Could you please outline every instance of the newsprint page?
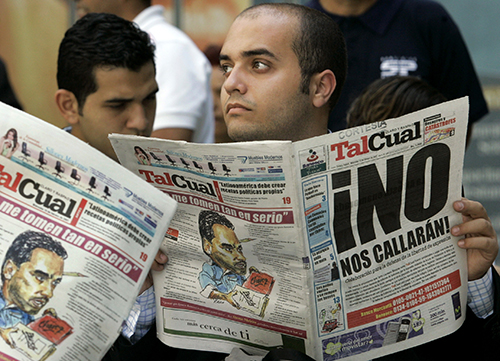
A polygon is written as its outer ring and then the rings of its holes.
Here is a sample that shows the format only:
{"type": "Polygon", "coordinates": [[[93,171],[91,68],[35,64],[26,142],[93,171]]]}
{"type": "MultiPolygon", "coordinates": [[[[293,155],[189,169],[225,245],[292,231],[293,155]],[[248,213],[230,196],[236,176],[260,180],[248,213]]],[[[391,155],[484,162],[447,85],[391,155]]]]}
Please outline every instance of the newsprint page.
{"type": "Polygon", "coordinates": [[[171,196],[179,205],[162,246],[170,260],[164,272],[155,274],[158,336],[163,342],[176,347],[202,349],[229,353],[234,346],[254,354],[265,354],[271,347],[284,346],[301,350],[317,360],[369,359],[423,343],[456,330],[464,322],[467,292],[466,253],[455,245],[457,241],[450,233],[450,227],[461,222],[461,216],[452,210],[452,202],[461,199],[461,184],[468,109],[467,97],[394,119],[293,143],[272,141],[206,145],[115,135],[110,137],[121,162],[145,181],[171,196]]]}
{"type": "Polygon", "coordinates": [[[126,319],[165,235],[176,208],[176,202],[145,182],[117,163],[70,134],[28,114],[0,103],[0,256],[2,267],[2,287],[0,293],[0,359],[11,361],[65,360],[99,361],[119,335],[122,322],[126,319]]]}

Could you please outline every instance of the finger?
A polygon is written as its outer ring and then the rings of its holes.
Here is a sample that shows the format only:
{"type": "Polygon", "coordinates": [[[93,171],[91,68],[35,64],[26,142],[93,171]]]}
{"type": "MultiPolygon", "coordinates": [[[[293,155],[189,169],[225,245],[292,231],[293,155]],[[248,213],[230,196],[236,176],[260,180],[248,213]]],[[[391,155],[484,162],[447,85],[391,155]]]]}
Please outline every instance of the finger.
{"type": "Polygon", "coordinates": [[[158,251],[156,255],[155,259],[151,266],[151,270],[156,271],[161,271],[164,269],[164,265],[168,262],[168,258],[163,252],[159,251],[158,251]]]}
{"type": "Polygon", "coordinates": [[[490,255],[495,259],[498,248],[497,247],[497,243],[493,240],[489,238],[483,237],[470,237],[468,238],[462,239],[458,241],[458,245],[460,248],[467,249],[476,250],[480,251],[486,255],[490,255]]]}
{"type": "Polygon", "coordinates": [[[484,218],[489,220],[489,218],[486,210],[481,203],[474,201],[469,200],[463,197],[462,200],[454,202],[453,206],[456,211],[462,213],[462,215],[467,216],[473,219],[484,218]]]}
{"type": "Polygon", "coordinates": [[[168,257],[160,250],[159,250],[156,255],[155,260],[158,264],[163,265],[167,263],[168,261],[168,257]]]}
{"type": "Polygon", "coordinates": [[[452,227],[451,231],[452,235],[460,237],[469,234],[474,234],[492,238],[496,235],[492,225],[490,221],[484,218],[479,218],[477,219],[470,220],[458,225],[452,227]]]}

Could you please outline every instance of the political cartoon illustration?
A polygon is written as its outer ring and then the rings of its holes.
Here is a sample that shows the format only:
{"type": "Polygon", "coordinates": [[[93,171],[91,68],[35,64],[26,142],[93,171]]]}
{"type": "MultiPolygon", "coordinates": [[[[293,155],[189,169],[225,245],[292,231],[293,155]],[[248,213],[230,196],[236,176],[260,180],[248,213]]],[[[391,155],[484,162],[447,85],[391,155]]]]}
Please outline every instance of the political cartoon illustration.
{"type": "Polygon", "coordinates": [[[213,211],[204,210],[199,213],[199,230],[204,252],[211,260],[203,264],[199,277],[199,282],[202,289],[201,293],[204,297],[215,300],[219,300],[227,302],[236,308],[245,310],[258,315],[262,317],[269,300],[269,295],[274,284],[274,278],[266,273],[260,272],[254,267],[249,268],[249,273],[247,277],[247,260],[243,253],[243,247],[240,240],[235,233],[234,226],[225,216],[213,211]]]}
{"type": "Polygon", "coordinates": [[[52,308],[46,308],[40,318],[36,319],[35,317],[53,296],[56,288],[63,278],[64,262],[68,254],[62,245],[43,232],[25,231],[17,236],[7,251],[2,264],[2,288],[0,296],[0,336],[11,347],[17,349],[33,360],[44,360],[54,352],[57,345],[72,333],[72,327],[63,320],[58,318],[56,311],[52,308]]]}

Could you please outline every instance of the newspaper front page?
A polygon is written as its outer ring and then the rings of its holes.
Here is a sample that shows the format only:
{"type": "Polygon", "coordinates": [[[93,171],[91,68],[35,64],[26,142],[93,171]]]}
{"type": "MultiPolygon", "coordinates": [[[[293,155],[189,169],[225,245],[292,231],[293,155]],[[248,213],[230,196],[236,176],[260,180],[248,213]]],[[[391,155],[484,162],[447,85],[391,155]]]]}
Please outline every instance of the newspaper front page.
{"type": "Polygon", "coordinates": [[[467,275],[465,251],[457,247],[458,239],[450,234],[451,227],[462,222],[461,215],[453,210],[452,203],[461,198],[461,182],[467,123],[468,105],[467,97],[394,119],[345,130],[330,135],[293,143],[298,162],[296,179],[300,179],[306,233],[314,274],[311,280],[316,326],[312,334],[320,339],[315,351],[316,359],[333,360],[344,358],[369,359],[420,344],[455,331],[463,323],[467,302],[467,275]]]}
{"type": "Polygon", "coordinates": [[[465,316],[467,281],[465,253],[457,247],[449,229],[462,219],[452,208],[453,201],[460,199],[468,104],[466,97],[396,119],[297,142],[258,142],[206,145],[115,135],[110,137],[122,164],[176,200],[180,205],[162,246],[170,260],[165,271],[155,275],[158,335],[163,342],[175,347],[201,349],[229,353],[234,346],[252,353],[263,354],[275,346],[291,347],[305,352],[316,360],[369,359],[423,343],[451,332],[460,326],[465,316]]]}
{"type": "Polygon", "coordinates": [[[132,306],[165,234],[176,207],[176,202],[147,184],[114,161],[66,132],[27,114],[0,103],[0,220],[0,256],[2,260],[2,290],[0,296],[0,359],[5,360],[100,360],[119,334],[120,329],[132,306]]]}

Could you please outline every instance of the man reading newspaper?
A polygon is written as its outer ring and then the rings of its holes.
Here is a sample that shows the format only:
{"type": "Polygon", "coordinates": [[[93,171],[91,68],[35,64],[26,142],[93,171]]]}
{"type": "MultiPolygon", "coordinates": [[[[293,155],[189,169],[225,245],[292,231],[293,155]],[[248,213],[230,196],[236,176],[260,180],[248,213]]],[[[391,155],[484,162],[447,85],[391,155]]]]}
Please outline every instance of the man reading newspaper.
{"type": "MultiPolygon", "coordinates": [[[[262,4],[248,9],[239,15],[231,27],[221,52],[220,63],[225,79],[221,95],[229,136],[236,141],[267,140],[301,140],[327,133],[328,115],[337,100],[346,75],[346,53],[342,34],[331,19],[311,9],[292,4],[262,4]]],[[[384,359],[442,359],[458,345],[473,344],[463,354],[467,353],[469,358],[480,359],[490,359],[498,346],[498,313],[494,310],[493,301],[498,292],[498,275],[490,270],[498,250],[497,239],[486,212],[479,203],[463,199],[454,203],[454,208],[463,215],[463,224],[452,225],[451,233],[461,239],[457,244],[468,252],[469,306],[467,321],[458,332],[430,343],[389,356],[384,359]]]]}
{"type": "MultiPolygon", "coordinates": [[[[66,32],[59,49],[57,78],[59,89],[55,95],[56,103],[62,115],[70,125],[66,130],[116,161],[116,155],[107,137],[109,133],[129,134],[150,136],[155,118],[157,85],[155,78],[154,47],[148,35],[131,22],[114,15],[93,13],[85,16],[77,22],[66,32]]],[[[111,360],[147,358],[161,347],[163,353],[177,351],[156,340],[154,326],[149,338],[140,339],[151,328],[155,313],[152,281],[149,276],[143,285],[137,303],[134,307],[121,336],[104,358],[111,360]],[[144,328],[135,329],[135,322],[151,314],[144,328]],[[136,311],[142,306],[142,314],[136,311]]],[[[165,255],[159,252],[151,269],[161,270],[167,259],[165,255]]]]}
{"type": "MultiPolygon", "coordinates": [[[[327,133],[328,114],[337,100],[346,75],[344,43],[340,32],[330,19],[297,5],[287,4],[264,4],[246,10],[238,16],[228,32],[220,57],[225,80],[221,96],[228,133],[233,140],[299,140],[327,133]]],[[[469,289],[469,316],[460,331],[416,348],[381,358],[394,359],[441,360],[455,347],[466,345],[465,353],[476,359],[488,359],[498,348],[498,311],[493,308],[493,297],[498,298],[498,276],[491,267],[498,251],[498,246],[495,232],[483,207],[478,203],[464,199],[454,203],[455,210],[463,214],[464,223],[452,227],[451,234],[463,238],[458,243],[461,248],[467,249],[469,289]]]]}

